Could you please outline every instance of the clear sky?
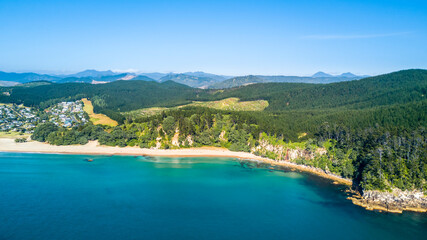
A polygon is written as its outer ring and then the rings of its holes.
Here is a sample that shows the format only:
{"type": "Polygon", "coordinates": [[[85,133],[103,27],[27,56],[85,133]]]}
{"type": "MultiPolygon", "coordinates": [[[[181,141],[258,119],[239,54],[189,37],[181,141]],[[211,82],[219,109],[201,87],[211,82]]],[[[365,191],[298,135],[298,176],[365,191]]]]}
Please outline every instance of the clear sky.
{"type": "Polygon", "coordinates": [[[28,0],[0,0],[0,71],[74,72],[86,69],[108,70],[125,70],[132,69],[144,72],[169,72],[202,71],[220,74],[240,75],[247,74],[267,74],[308,75],[320,70],[331,73],[351,72],[359,74],[376,74],[411,68],[427,68],[427,1],[389,0],[354,1],[348,0],[331,1],[327,0],[261,1],[189,1],[169,0],[143,1],[109,0],[95,1],[71,0],[63,1],[28,0]]]}

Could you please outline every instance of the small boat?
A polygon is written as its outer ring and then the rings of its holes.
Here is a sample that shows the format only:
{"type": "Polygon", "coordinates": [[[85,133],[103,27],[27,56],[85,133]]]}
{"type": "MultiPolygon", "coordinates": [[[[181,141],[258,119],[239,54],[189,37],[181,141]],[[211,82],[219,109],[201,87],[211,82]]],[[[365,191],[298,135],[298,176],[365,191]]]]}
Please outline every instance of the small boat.
{"type": "Polygon", "coordinates": [[[87,159],[87,162],[93,162],[93,159],[87,159]]]}
{"type": "Polygon", "coordinates": [[[274,167],[270,167],[267,169],[274,170],[274,167]]]}

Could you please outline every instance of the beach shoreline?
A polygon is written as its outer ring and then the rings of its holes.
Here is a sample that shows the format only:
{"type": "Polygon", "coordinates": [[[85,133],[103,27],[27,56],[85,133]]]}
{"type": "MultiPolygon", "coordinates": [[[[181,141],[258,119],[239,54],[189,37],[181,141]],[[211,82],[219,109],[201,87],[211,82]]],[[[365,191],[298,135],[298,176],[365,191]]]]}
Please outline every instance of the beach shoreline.
{"type": "Polygon", "coordinates": [[[286,161],[277,161],[245,152],[235,152],[224,148],[212,147],[173,149],[151,149],[135,147],[115,147],[99,145],[97,141],[92,141],[85,145],[77,145],[57,146],[46,143],[31,141],[23,143],[17,143],[11,138],[0,138],[0,152],[40,153],[53,154],[76,154],[99,155],[114,155],[147,156],[170,157],[224,157],[237,158],[243,160],[258,161],[275,166],[279,166],[287,168],[293,171],[298,171],[310,173],[320,177],[332,180],[334,184],[339,184],[351,186],[353,182],[349,179],[345,179],[335,175],[326,173],[322,170],[286,161]]]}
{"type": "MultiPolygon", "coordinates": [[[[297,171],[311,174],[322,178],[331,180],[333,184],[345,185],[350,188],[352,185],[352,181],[335,175],[327,173],[320,169],[315,168],[286,161],[276,161],[268,158],[257,156],[251,153],[243,152],[235,152],[224,148],[214,147],[189,148],[175,149],[151,149],[135,147],[115,147],[99,145],[98,141],[91,141],[85,145],[77,145],[57,146],[46,143],[31,141],[23,143],[16,143],[13,138],[0,138],[0,152],[36,153],[51,154],[97,155],[114,155],[171,157],[222,157],[235,158],[250,161],[257,161],[265,164],[269,164],[273,167],[283,167],[292,171],[297,171]]],[[[368,210],[396,213],[402,213],[402,211],[427,212],[425,208],[413,208],[409,207],[395,208],[391,209],[386,207],[383,203],[375,203],[367,201],[359,194],[350,189],[346,191],[353,193],[353,196],[346,198],[353,202],[353,204],[360,206],[368,210]]]]}

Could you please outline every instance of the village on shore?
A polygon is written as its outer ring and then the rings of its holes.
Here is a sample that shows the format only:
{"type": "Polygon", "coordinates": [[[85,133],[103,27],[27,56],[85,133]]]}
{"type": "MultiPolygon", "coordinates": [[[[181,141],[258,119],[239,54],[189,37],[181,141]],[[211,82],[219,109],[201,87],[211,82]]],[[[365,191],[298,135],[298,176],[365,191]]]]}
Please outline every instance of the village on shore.
{"type": "Polygon", "coordinates": [[[50,122],[58,126],[68,128],[87,123],[89,120],[83,109],[83,105],[82,101],[70,101],[68,102],[61,102],[50,107],[42,111],[33,108],[15,104],[0,104],[0,132],[8,132],[22,134],[32,134],[37,125],[41,123],[50,122]]]}

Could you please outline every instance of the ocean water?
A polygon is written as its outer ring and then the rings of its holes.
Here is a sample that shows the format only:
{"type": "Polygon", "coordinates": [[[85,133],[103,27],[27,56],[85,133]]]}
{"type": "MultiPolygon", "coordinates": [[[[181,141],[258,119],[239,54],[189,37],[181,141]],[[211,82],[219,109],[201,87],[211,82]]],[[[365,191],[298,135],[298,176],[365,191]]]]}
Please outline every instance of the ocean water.
{"type": "Polygon", "coordinates": [[[0,239],[227,239],[414,239],[427,239],[427,214],[415,213],[394,214],[366,211],[347,200],[343,187],[332,185],[330,181],[306,174],[279,170],[271,171],[263,165],[256,169],[255,164],[245,164],[230,158],[175,158],[44,154],[0,153],[0,239]],[[91,157],[94,162],[86,162],[91,157]]]}

